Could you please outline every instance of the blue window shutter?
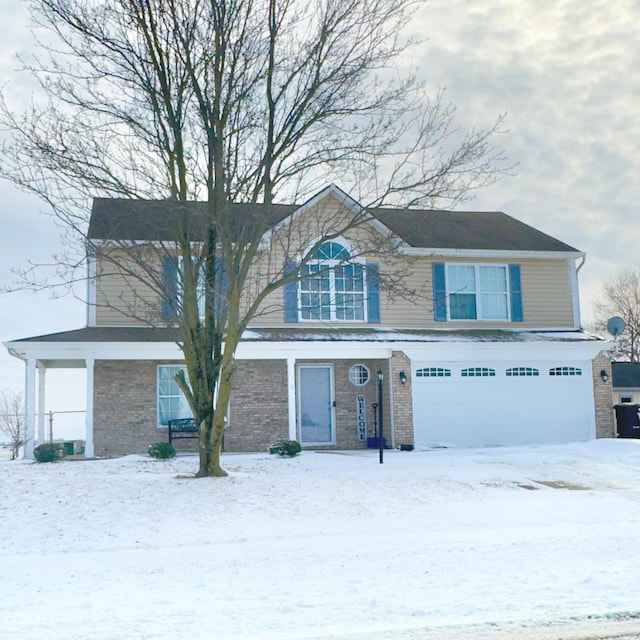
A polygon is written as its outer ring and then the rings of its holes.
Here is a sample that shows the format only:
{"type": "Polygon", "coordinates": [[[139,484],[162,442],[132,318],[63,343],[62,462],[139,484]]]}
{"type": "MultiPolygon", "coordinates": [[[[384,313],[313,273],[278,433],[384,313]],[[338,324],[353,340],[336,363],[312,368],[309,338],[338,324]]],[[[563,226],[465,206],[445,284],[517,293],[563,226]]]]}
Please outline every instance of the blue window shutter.
{"type": "MultiPolygon", "coordinates": [[[[298,322],[297,293],[298,282],[295,280],[284,285],[284,322],[298,322]]],[[[295,262],[289,259],[285,261],[284,274],[286,276],[292,273],[296,268],[295,262]]]]}
{"type": "Polygon", "coordinates": [[[173,256],[165,254],[162,258],[162,289],[161,312],[162,319],[169,324],[173,324],[174,317],[178,292],[177,263],[177,259],[173,256]]]}
{"type": "Polygon", "coordinates": [[[447,320],[446,290],[445,263],[432,263],[433,289],[433,297],[434,321],[443,322],[447,320]]]}
{"type": "Polygon", "coordinates": [[[521,282],[520,264],[509,264],[510,297],[511,301],[511,320],[514,322],[524,322],[521,282]]]}
{"type": "Polygon", "coordinates": [[[381,322],[380,311],[380,284],[379,263],[369,263],[366,265],[368,300],[368,317],[367,319],[369,323],[375,323],[379,324],[381,322]]]}

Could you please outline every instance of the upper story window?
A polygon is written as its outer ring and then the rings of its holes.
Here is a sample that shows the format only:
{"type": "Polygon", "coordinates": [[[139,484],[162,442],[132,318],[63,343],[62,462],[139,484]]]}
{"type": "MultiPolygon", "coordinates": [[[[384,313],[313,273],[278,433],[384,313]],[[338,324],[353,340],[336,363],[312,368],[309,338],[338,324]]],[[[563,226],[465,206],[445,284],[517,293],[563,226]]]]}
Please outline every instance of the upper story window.
{"type": "Polygon", "coordinates": [[[312,260],[302,267],[299,283],[299,311],[301,320],[354,321],[364,321],[367,316],[367,292],[365,267],[361,264],[347,262],[351,257],[349,250],[339,242],[331,241],[322,244],[315,253],[312,260]]]}
{"type": "Polygon", "coordinates": [[[460,320],[504,321],[523,322],[523,313],[520,268],[517,264],[502,265],[494,264],[433,263],[433,292],[434,320],[439,321],[460,320]]]}
{"type": "Polygon", "coordinates": [[[449,303],[449,318],[453,320],[463,319],[503,320],[509,320],[507,277],[507,266],[459,265],[449,264],[447,268],[447,284],[449,303]]]}

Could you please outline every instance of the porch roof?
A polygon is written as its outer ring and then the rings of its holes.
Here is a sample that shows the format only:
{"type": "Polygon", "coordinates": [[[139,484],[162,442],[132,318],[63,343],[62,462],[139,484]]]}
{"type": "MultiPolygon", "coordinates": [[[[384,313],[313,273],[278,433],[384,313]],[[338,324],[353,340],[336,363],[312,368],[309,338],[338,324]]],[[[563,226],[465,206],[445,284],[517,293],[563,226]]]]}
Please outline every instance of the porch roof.
{"type": "MultiPolygon", "coordinates": [[[[580,330],[507,330],[485,329],[404,329],[357,327],[308,327],[254,328],[245,331],[241,342],[439,342],[568,342],[601,341],[601,338],[580,330]]],[[[8,346],[30,343],[175,343],[180,341],[179,329],[168,327],[85,327],[80,329],[13,340],[4,343],[8,346]]]]}

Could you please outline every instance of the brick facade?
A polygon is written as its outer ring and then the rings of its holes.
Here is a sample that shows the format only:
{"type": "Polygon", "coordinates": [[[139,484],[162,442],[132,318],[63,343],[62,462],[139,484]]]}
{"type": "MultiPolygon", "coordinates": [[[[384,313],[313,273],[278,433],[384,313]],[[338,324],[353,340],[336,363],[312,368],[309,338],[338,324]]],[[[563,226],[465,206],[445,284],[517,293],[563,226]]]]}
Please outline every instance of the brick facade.
{"type": "MultiPolygon", "coordinates": [[[[146,453],[149,444],[167,440],[167,429],[157,426],[157,366],[166,362],[154,361],[96,361],[94,373],[94,431],[95,453],[99,456],[114,456],[133,453],[146,453]]],[[[366,448],[366,442],[358,439],[357,424],[357,395],[364,395],[368,436],[373,436],[375,420],[373,404],[378,402],[377,371],[384,372],[383,399],[385,436],[389,445],[413,444],[412,380],[410,359],[402,351],[395,351],[389,361],[375,360],[301,361],[296,364],[327,364],[332,366],[334,386],[336,445],[325,448],[350,449],[366,448]],[[366,365],[370,375],[368,383],[361,386],[354,385],[349,378],[350,369],[356,364],[366,365]],[[406,385],[400,382],[401,370],[407,375],[406,385]]],[[[274,440],[289,438],[287,367],[286,360],[237,361],[229,418],[229,425],[225,434],[225,451],[240,452],[265,451],[274,440]]],[[[595,405],[596,437],[615,437],[615,421],[612,407],[611,366],[607,352],[602,352],[592,362],[595,405]],[[608,382],[602,382],[601,370],[608,372],[608,382]]],[[[197,450],[197,439],[176,441],[175,445],[178,450],[197,450]]]]}
{"type": "MultiPolygon", "coordinates": [[[[176,364],[162,361],[113,361],[96,361],[94,372],[94,439],[96,455],[105,457],[136,453],[146,453],[149,444],[168,440],[167,428],[158,427],[157,406],[157,367],[161,364],[176,364]]],[[[289,438],[289,428],[286,360],[237,361],[229,417],[229,425],[225,433],[224,444],[226,451],[235,452],[265,451],[274,440],[289,438]]],[[[383,360],[313,361],[300,361],[298,364],[328,364],[332,366],[334,386],[336,445],[328,448],[350,449],[366,447],[366,441],[359,441],[357,433],[357,395],[365,395],[366,417],[369,437],[374,435],[374,413],[372,405],[378,402],[377,370],[382,370],[385,374],[383,402],[385,435],[389,444],[393,442],[387,362],[383,360]],[[356,386],[349,380],[349,371],[354,364],[364,364],[370,372],[370,380],[364,386],[356,386]]],[[[178,450],[197,450],[197,439],[174,442],[178,450]]]]}
{"type": "Polygon", "coordinates": [[[336,449],[355,449],[366,448],[366,441],[358,440],[357,423],[357,395],[363,395],[365,399],[366,417],[368,436],[372,437],[374,433],[374,428],[377,418],[374,414],[373,404],[378,402],[378,394],[377,373],[380,369],[386,375],[383,384],[383,417],[385,437],[389,443],[393,440],[389,396],[387,389],[387,362],[383,360],[354,359],[333,361],[309,360],[297,362],[298,365],[311,364],[324,364],[331,365],[333,370],[335,413],[336,445],[321,448],[336,449]],[[354,365],[364,365],[369,370],[369,379],[367,383],[361,386],[354,385],[349,378],[349,372],[354,365]]]}
{"type": "Polygon", "coordinates": [[[258,451],[266,451],[269,445],[279,439],[288,439],[287,365],[285,360],[258,360],[254,361],[236,361],[236,366],[229,417],[229,424],[225,433],[224,443],[225,451],[245,452],[258,451]]]}
{"type": "MultiPolygon", "coordinates": [[[[348,360],[334,362],[334,381],[336,408],[335,413],[337,448],[351,449],[356,448],[366,448],[366,441],[359,441],[357,431],[357,406],[356,397],[363,394],[365,398],[365,411],[368,436],[372,437],[374,433],[374,426],[377,418],[374,414],[373,404],[378,402],[378,394],[377,371],[381,370],[386,373],[386,362],[375,360],[348,360]],[[356,364],[366,366],[369,371],[369,380],[365,385],[357,386],[352,383],[349,378],[349,371],[356,364]]],[[[392,439],[391,432],[390,409],[387,397],[383,396],[383,419],[385,436],[388,442],[392,439]]]]}
{"type": "Polygon", "coordinates": [[[393,405],[394,427],[394,445],[399,446],[405,444],[414,444],[412,386],[411,361],[404,352],[393,351],[391,361],[391,374],[393,405]],[[403,386],[400,380],[400,371],[406,375],[406,382],[403,386]]]}
{"type": "Polygon", "coordinates": [[[158,428],[157,423],[157,401],[156,394],[158,362],[148,361],[132,361],[104,360],[95,362],[94,377],[94,437],[95,455],[100,456],[114,456],[135,453],[146,453],[149,444],[167,440],[167,430],[158,428]]]}

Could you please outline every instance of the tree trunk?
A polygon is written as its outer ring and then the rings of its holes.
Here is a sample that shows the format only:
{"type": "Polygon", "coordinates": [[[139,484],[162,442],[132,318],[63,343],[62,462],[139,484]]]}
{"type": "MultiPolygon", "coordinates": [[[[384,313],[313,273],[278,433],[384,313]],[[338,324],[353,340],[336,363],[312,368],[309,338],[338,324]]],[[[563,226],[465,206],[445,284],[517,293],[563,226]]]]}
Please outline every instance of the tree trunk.
{"type": "Polygon", "coordinates": [[[214,415],[208,419],[203,421],[200,426],[199,453],[199,469],[196,475],[197,478],[208,477],[225,477],[228,475],[221,465],[222,436],[224,432],[224,427],[225,421],[223,415],[222,420],[216,421],[214,415]]]}

